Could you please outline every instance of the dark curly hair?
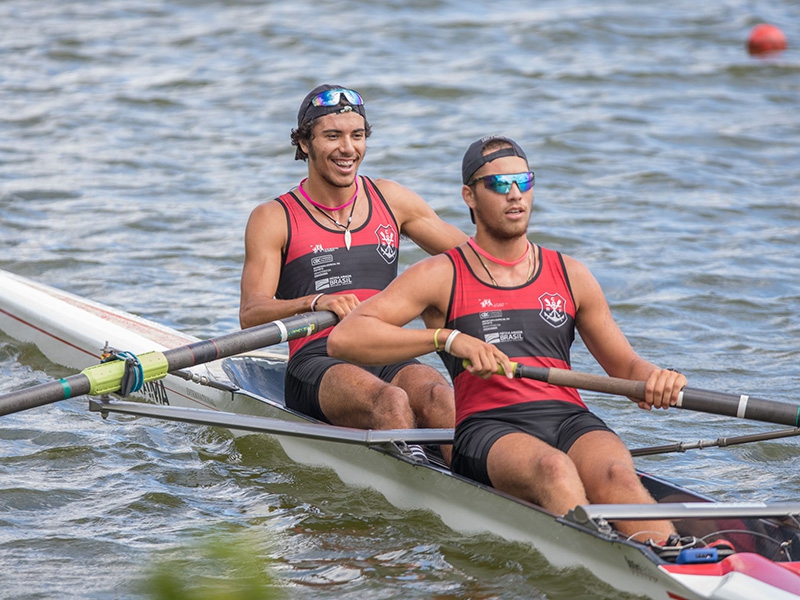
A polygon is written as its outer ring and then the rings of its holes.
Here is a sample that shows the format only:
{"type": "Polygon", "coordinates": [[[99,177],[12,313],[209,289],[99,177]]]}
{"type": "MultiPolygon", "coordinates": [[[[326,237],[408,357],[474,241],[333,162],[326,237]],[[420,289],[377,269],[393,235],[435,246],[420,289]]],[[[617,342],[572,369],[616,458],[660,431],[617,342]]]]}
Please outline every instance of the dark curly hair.
{"type": "MultiPolygon", "coordinates": [[[[300,127],[291,130],[291,144],[296,147],[295,160],[301,160],[306,161],[309,155],[303,150],[299,142],[304,142],[309,146],[314,136],[314,125],[318,119],[313,119],[304,123],[300,127]]],[[[365,138],[371,136],[371,127],[365,117],[365,138]]]]}

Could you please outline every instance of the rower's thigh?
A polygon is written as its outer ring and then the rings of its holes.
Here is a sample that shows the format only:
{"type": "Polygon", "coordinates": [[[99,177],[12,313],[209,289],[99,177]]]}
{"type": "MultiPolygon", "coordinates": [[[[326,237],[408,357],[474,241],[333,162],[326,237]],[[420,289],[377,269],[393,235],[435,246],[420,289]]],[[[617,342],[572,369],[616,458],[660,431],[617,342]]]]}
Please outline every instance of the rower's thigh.
{"type": "Polygon", "coordinates": [[[388,417],[396,413],[410,413],[407,396],[404,391],[383,381],[361,367],[347,363],[340,363],[329,368],[325,373],[320,383],[319,402],[321,410],[332,423],[364,428],[377,428],[376,418],[384,416],[388,417]]]}
{"type": "Polygon", "coordinates": [[[580,489],[580,483],[577,472],[572,462],[566,454],[533,436],[522,432],[507,434],[496,441],[489,451],[487,459],[487,471],[493,486],[513,495],[542,504],[542,499],[555,482],[560,482],[560,486],[576,485],[580,489]]]}

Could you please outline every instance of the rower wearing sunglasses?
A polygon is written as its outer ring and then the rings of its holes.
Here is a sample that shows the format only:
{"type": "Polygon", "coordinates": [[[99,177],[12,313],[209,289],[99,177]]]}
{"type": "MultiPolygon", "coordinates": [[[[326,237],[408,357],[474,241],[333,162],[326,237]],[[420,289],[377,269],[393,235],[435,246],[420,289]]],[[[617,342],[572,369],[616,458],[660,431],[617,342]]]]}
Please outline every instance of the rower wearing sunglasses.
{"type": "MultiPolygon", "coordinates": [[[[512,361],[537,367],[570,369],[570,349],[577,330],[586,346],[610,376],[647,381],[647,395],[640,408],[666,408],[675,404],[686,379],[678,372],[660,368],[637,355],[613,319],[599,284],[584,265],[568,256],[529,242],[527,234],[533,201],[534,176],[524,152],[516,142],[500,135],[479,139],[467,148],[462,164],[462,196],[476,224],[476,236],[443,255],[430,257],[408,268],[382,292],[361,304],[337,326],[327,342],[331,355],[366,364],[401,361],[437,350],[452,378],[455,390],[456,426],[451,467],[453,471],[563,514],[581,503],[650,503],[654,501],[639,481],[629,450],[602,420],[589,411],[576,390],[527,379],[511,379],[512,361]],[[421,314],[428,329],[402,327],[421,314]],[[499,365],[508,377],[497,375],[499,365]]],[[[681,543],[670,521],[626,521],[617,523],[619,530],[643,541],[652,538],[660,545],[681,543]]]]}
{"type": "MultiPolygon", "coordinates": [[[[327,84],[313,89],[302,101],[291,137],[296,159],[308,162],[308,175],[286,194],[253,209],[245,231],[245,256],[241,284],[240,323],[245,328],[310,311],[330,310],[343,318],[360,303],[388,285],[397,276],[400,235],[405,235],[431,254],[444,252],[465,241],[465,234],[441,220],[420,196],[395,182],[358,175],[371,131],[361,95],[353,89],[327,84]]],[[[329,357],[325,345],[330,329],[289,343],[290,356],[285,381],[286,406],[331,424],[374,429],[427,427],[448,428],[454,426],[453,389],[439,371],[414,360],[366,368],[329,357]]],[[[416,457],[425,458],[416,448],[416,457]]],[[[443,451],[449,459],[449,447],[443,451]]]]}

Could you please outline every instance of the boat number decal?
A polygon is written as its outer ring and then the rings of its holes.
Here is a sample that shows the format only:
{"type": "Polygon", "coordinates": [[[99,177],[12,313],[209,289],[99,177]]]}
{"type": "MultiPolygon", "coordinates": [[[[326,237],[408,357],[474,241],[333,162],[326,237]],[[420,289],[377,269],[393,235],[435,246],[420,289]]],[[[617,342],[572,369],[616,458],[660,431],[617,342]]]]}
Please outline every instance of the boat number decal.
{"type": "Polygon", "coordinates": [[[168,397],[162,380],[153,381],[144,383],[141,392],[148,400],[156,404],[169,405],[168,397]]]}

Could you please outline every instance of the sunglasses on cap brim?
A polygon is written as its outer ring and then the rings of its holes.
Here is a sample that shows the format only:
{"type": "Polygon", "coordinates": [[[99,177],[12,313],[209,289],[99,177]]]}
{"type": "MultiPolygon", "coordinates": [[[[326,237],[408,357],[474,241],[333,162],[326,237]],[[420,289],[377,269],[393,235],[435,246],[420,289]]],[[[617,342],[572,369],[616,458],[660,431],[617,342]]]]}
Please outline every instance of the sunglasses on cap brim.
{"type": "Polygon", "coordinates": [[[342,95],[350,105],[357,106],[363,105],[363,100],[359,94],[353,90],[341,88],[337,88],[323,91],[312,98],[311,103],[314,106],[322,106],[327,107],[340,105],[342,95]]]}
{"type": "Polygon", "coordinates": [[[506,194],[510,191],[512,184],[516,183],[521,192],[527,192],[534,186],[535,180],[535,174],[531,171],[521,173],[509,174],[488,175],[472,179],[467,185],[471,186],[479,181],[483,181],[485,187],[490,190],[502,194],[506,194]]]}

